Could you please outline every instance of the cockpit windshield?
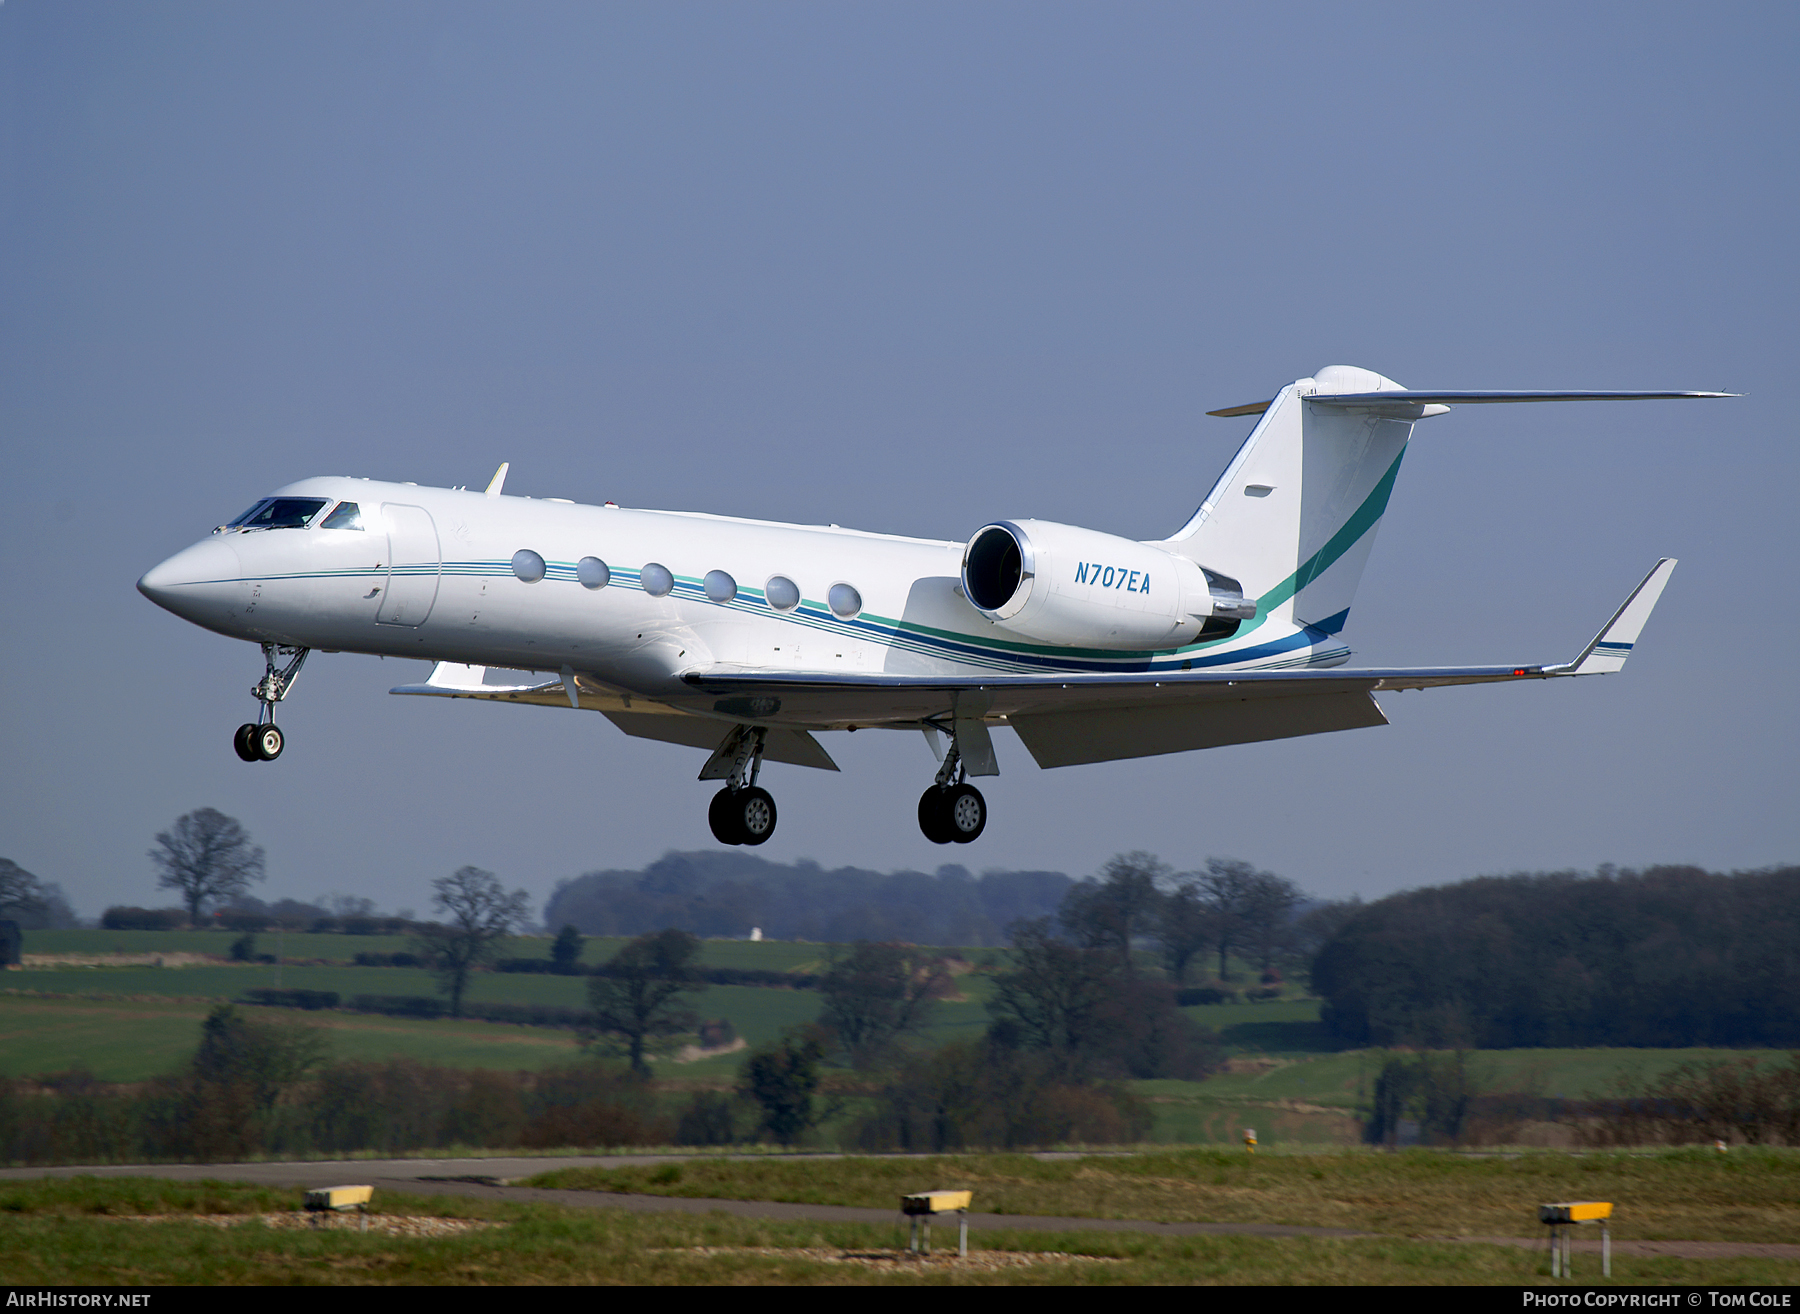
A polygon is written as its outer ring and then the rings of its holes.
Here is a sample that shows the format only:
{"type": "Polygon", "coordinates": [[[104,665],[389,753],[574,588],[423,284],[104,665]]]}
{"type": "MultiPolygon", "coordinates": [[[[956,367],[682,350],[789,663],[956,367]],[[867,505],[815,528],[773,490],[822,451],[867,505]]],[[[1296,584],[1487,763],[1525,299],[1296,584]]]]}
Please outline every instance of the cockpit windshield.
{"type": "Polygon", "coordinates": [[[219,527],[219,531],[229,530],[237,528],[247,521],[267,504],[271,499],[261,499],[247,510],[219,527]]]}
{"type": "Polygon", "coordinates": [[[328,503],[328,499],[310,498],[271,498],[262,500],[242,515],[227,524],[223,529],[244,531],[285,528],[304,528],[328,503]]]}

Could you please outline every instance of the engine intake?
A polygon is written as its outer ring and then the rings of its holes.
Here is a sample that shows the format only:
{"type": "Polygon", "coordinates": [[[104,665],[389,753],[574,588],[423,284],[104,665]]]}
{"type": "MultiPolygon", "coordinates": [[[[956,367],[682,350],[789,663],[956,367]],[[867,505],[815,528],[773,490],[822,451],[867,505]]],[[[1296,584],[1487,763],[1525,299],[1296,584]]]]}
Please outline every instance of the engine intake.
{"type": "Polygon", "coordinates": [[[1013,634],[1055,645],[1134,651],[1176,647],[1202,639],[1224,638],[1235,632],[1241,619],[1255,615],[1255,601],[1244,599],[1239,582],[1154,546],[1072,526],[1028,520],[992,522],[976,531],[966,547],[962,567],[962,588],[969,601],[990,621],[1013,634]]]}

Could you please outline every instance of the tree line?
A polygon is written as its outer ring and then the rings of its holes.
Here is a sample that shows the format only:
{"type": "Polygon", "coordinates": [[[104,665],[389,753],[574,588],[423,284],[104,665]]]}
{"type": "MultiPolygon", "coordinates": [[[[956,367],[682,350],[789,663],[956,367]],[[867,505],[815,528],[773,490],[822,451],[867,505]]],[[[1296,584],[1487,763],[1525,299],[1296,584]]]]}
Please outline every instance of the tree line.
{"type": "Polygon", "coordinates": [[[1322,1021],[1345,1044],[1453,1047],[1800,1045],[1800,866],[1724,874],[1692,867],[1662,866],[1483,878],[1397,894],[1354,909],[1318,952],[1312,967],[1312,987],[1324,998],[1322,1021]]]}
{"type": "Polygon", "coordinates": [[[895,941],[964,946],[996,946],[1004,943],[1011,922],[1053,913],[1073,881],[1065,873],[1045,871],[989,871],[977,876],[957,864],[939,867],[935,873],[908,871],[885,873],[850,867],[828,869],[806,859],[786,865],[738,852],[670,853],[641,870],[599,870],[559,883],[544,908],[547,926],[574,925],[587,935],[628,937],[672,927],[703,937],[741,938],[758,927],[770,938],[834,943],[895,941]]]}

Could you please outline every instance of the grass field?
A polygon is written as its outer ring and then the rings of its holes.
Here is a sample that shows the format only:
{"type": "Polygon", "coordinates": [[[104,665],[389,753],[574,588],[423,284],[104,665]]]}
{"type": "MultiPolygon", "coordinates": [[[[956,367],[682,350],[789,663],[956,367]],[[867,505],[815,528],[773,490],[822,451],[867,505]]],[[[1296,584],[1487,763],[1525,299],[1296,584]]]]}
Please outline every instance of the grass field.
{"type": "MultiPolygon", "coordinates": [[[[73,929],[26,931],[23,951],[27,954],[77,954],[82,955],[191,953],[226,958],[240,933],[218,930],[124,931],[73,929]]],[[[781,941],[703,940],[702,961],[706,966],[784,971],[817,971],[826,965],[832,946],[781,941]]],[[[407,936],[286,933],[279,937],[272,931],[257,933],[254,946],[259,953],[275,954],[279,946],[283,958],[351,964],[356,954],[367,952],[389,953],[408,950],[407,936]]],[[[549,958],[553,937],[515,937],[502,943],[500,957],[549,958]]],[[[588,964],[604,963],[628,942],[623,938],[585,938],[581,961],[588,964]]],[[[972,961],[991,950],[946,949],[972,961]]]]}
{"type": "MultiPolygon", "coordinates": [[[[176,1069],[192,1056],[209,1003],[150,998],[43,998],[0,994],[0,1075],[21,1076],[62,1071],[81,1064],[106,1081],[139,1081],[176,1069]]],[[[447,1066],[534,1070],[578,1057],[574,1031],[449,1019],[425,1020],[329,1011],[251,1010],[258,1015],[322,1028],[329,1034],[331,1059],[374,1059],[401,1057],[447,1066]]],[[[785,1027],[812,1019],[819,1003],[815,993],[716,986],[701,998],[703,1015],[729,1017],[750,1046],[774,1040],[785,1027]]],[[[686,1080],[729,1081],[742,1057],[741,1051],[687,1064],[659,1063],[659,1075],[686,1080]]]]}
{"type": "MultiPolygon", "coordinates": [[[[12,973],[4,981],[89,987],[64,999],[0,993],[0,1075],[24,1076],[84,1066],[105,1081],[138,1081],[173,1070],[191,1055],[211,999],[236,997],[261,973],[224,967],[12,973]],[[115,987],[102,998],[90,993],[101,985],[115,987]]],[[[1240,1054],[1230,1070],[1204,1082],[1144,1081],[1130,1083],[1156,1115],[1152,1141],[1169,1144],[1232,1144],[1252,1125],[1264,1145],[1347,1146],[1358,1137],[1353,1111],[1381,1058],[1366,1051],[1278,1056],[1240,1054]]],[[[535,1070],[572,1059],[577,1053],[573,1031],[469,1021],[270,1009],[258,1014],[327,1029],[333,1059],[375,1059],[393,1056],[452,1066],[535,1070]]],[[[1583,1049],[1472,1052],[1468,1059],[1479,1088],[1576,1097],[1603,1092],[1622,1069],[1652,1076],[1683,1062],[1734,1057],[1782,1057],[1772,1051],[1583,1049]]],[[[728,1018],[750,1048],[770,1043],[785,1029],[815,1019],[821,1000],[815,991],[715,986],[696,998],[702,1016],[728,1018]]],[[[429,974],[408,969],[286,968],[286,984],[352,992],[435,994],[429,974]]],[[[579,978],[483,973],[471,998],[582,1005],[586,983],[579,978]]],[[[958,977],[966,998],[940,1005],[929,1043],[979,1035],[986,1022],[987,977],[958,977]]],[[[658,1076],[684,1084],[728,1085],[746,1053],[741,1050],[686,1063],[660,1062],[658,1076]]],[[[1222,1006],[1189,1012],[1306,1012],[1308,1003],[1222,1006]]],[[[1222,1017],[1227,1036],[1243,1025],[1222,1017]]]]}
{"type": "MultiPolygon", "coordinates": [[[[410,1219],[461,1220],[490,1225],[439,1237],[269,1226],[260,1217],[292,1218],[300,1193],[225,1184],[81,1179],[0,1183],[0,1270],[14,1286],[319,1285],[1094,1285],[1201,1284],[1530,1285],[1548,1283],[1541,1251],[1399,1238],[1352,1240],[1226,1236],[1170,1238],[1128,1233],[981,1232],[967,1262],[941,1254],[928,1263],[895,1261],[902,1239],[899,1226],[764,1222],[712,1215],[651,1214],[387,1194],[376,1201],[376,1224],[410,1219]],[[201,1220],[233,1216],[246,1220],[224,1228],[201,1220]]],[[[1759,1259],[1693,1259],[1614,1256],[1614,1285],[1790,1285],[1800,1281],[1800,1263],[1759,1259]]]]}
{"type": "MultiPolygon", "coordinates": [[[[138,1080],[167,1070],[190,1054],[207,1005],[192,1001],[240,999],[249,989],[276,985],[277,969],[269,965],[47,968],[5,973],[0,984],[11,990],[102,999],[32,1000],[30,995],[0,994],[0,1074],[19,1075],[62,1070],[81,1060],[105,1080],[138,1080]]],[[[432,1062],[485,1067],[538,1067],[557,1058],[514,1061],[516,1056],[571,1053],[572,1033],[460,1021],[359,1018],[338,1012],[295,1013],[283,1015],[331,1029],[338,1058],[375,1057],[387,1052],[432,1062]],[[395,1048],[384,1051],[368,1039],[379,1033],[393,1038],[395,1048]]],[[[773,1042],[784,1029],[814,1020],[822,1003],[817,991],[714,985],[694,998],[693,1005],[705,1018],[727,1018],[750,1048],[773,1042]]],[[[278,971],[282,987],[360,994],[440,997],[435,979],[425,969],[288,965],[278,971]]],[[[471,978],[468,1001],[586,1007],[588,979],[545,974],[482,972],[471,978]]],[[[814,945],[714,941],[706,943],[706,961],[717,966],[794,970],[821,967],[828,948],[814,945]]],[[[957,976],[958,997],[940,1003],[927,1039],[931,1044],[977,1034],[986,1024],[987,975],[957,976]]],[[[729,1081],[743,1059],[741,1051],[664,1069],[685,1079],[729,1081]]],[[[210,932],[120,933],[167,941],[156,946],[126,944],[125,952],[189,952],[180,937],[209,937],[210,932]]],[[[334,951],[381,937],[313,936],[334,951]]],[[[625,942],[601,942],[601,961],[625,942]]],[[[44,935],[111,936],[111,932],[57,932],[44,935]]],[[[547,953],[546,942],[536,941],[534,953],[547,953]]]]}
{"type": "MultiPolygon", "coordinates": [[[[1150,1103],[1156,1119],[1151,1139],[1160,1144],[1211,1144],[1239,1142],[1246,1127],[1254,1128],[1262,1145],[1343,1146],[1358,1144],[1361,1127],[1354,1114],[1386,1055],[1360,1050],[1321,1055],[1275,1056],[1239,1053],[1227,1070],[1203,1082],[1164,1080],[1131,1082],[1132,1090],[1150,1103]]],[[[1612,1049],[1610,1048],[1471,1051],[1466,1058],[1477,1091],[1515,1092],[1544,1097],[1579,1099],[1608,1093],[1622,1071],[1652,1078],[1684,1063],[1750,1058],[1781,1061],[1786,1051],[1703,1049],[1612,1049]]]]}
{"type": "MultiPolygon", "coordinates": [[[[1470,1050],[1466,1059],[1475,1088],[1485,1091],[1516,1091],[1557,1098],[1579,1098],[1604,1092],[1621,1070],[1654,1077],[1683,1063],[1742,1058],[1783,1059],[1787,1051],[1744,1049],[1617,1049],[1598,1047],[1581,1049],[1470,1050]]],[[[1383,1058],[1379,1051],[1357,1051],[1289,1059],[1238,1058],[1227,1071],[1200,1083],[1167,1081],[1133,1083],[1140,1092],[1152,1096],[1314,1105],[1351,1110],[1373,1077],[1383,1058]]]]}
{"type": "MultiPolygon", "coordinates": [[[[102,1080],[132,1082],[171,1072],[188,1062],[199,1040],[200,1024],[212,1004],[166,1001],[55,999],[0,995],[0,1075],[21,1076],[62,1071],[81,1064],[102,1080]]],[[[443,1022],[330,1012],[312,1013],[266,1010],[287,1019],[323,1027],[329,1035],[332,1058],[376,1060],[397,1057],[459,1067],[532,1070],[570,1061],[578,1055],[573,1032],[467,1021],[443,1022]]]]}
{"type": "Polygon", "coordinates": [[[563,1168],[531,1178],[528,1185],[666,1195],[886,1207],[925,1181],[937,1188],[974,1190],[974,1208],[985,1212],[1098,1218],[1265,1223],[1359,1229],[1396,1235],[1540,1236],[1535,1210],[1539,1202],[1574,1199],[1615,1202],[1615,1238],[1794,1242],[1800,1235],[1800,1151],[1739,1149],[1725,1155],[1698,1149],[1626,1154],[1469,1156],[1434,1150],[1276,1154],[1204,1149],[1043,1161],[1023,1154],[903,1158],[692,1160],[673,1173],[667,1168],[563,1168]]]}

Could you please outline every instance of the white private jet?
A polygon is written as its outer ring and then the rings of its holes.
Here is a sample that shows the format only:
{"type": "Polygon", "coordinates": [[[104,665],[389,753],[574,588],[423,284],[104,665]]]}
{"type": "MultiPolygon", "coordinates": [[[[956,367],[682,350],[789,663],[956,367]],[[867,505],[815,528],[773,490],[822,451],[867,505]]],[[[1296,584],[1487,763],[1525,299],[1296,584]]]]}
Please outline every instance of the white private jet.
{"type": "Polygon", "coordinates": [[[756,783],[764,760],[837,770],[814,732],[872,727],[922,729],[941,763],[917,810],[921,830],[935,843],[973,841],[987,824],[987,805],[968,777],[998,774],[990,725],[1012,726],[1041,767],[1065,766],[1386,724],[1374,691],[1594,674],[1619,670],[1677,563],[1661,559],[1590,643],[1567,664],[1349,670],[1339,637],[1415,423],[1459,404],[1724,397],[1710,392],[1452,392],[1411,390],[1370,371],[1336,365],[1283,387],[1273,399],[1210,413],[1261,418],[1193,517],[1168,539],[1140,542],[1048,521],[993,520],[963,544],[812,526],[503,496],[504,464],[483,493],[331,476],[289,484],[142,576],[138,589],[163,608],[218,633],[260,643],[266,660],[257,720],[239,727],[234,746],[244,761],[274,760],[285,744],[274,717],[313,648],[436,660],[428,681],[392,692],[595,709],[628,734],[711,751],[699,779],[725,781],[709,808],[712,832],[724,844],[761,844],[775,831],[775,801],[756,783]]]}

